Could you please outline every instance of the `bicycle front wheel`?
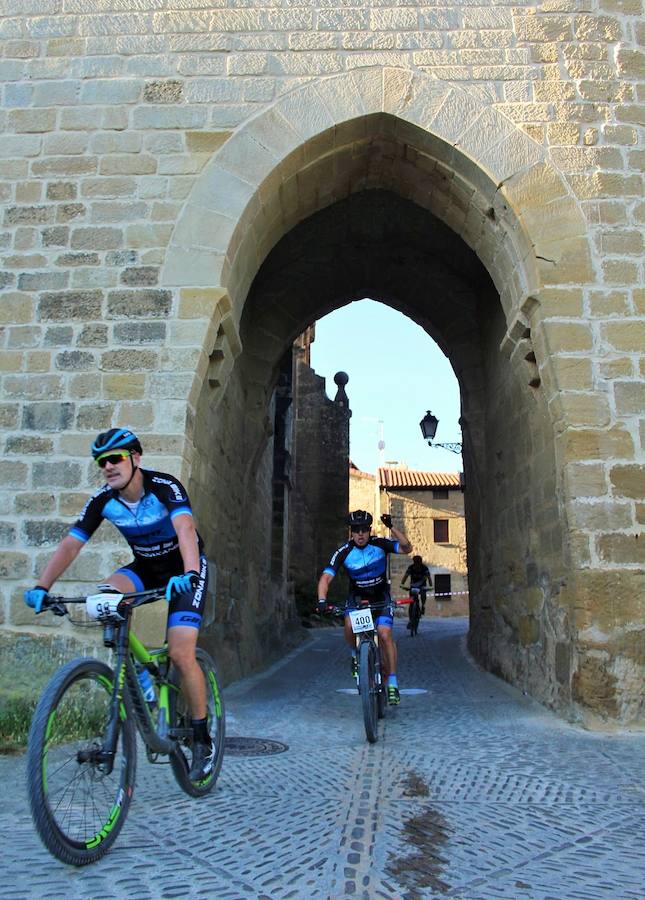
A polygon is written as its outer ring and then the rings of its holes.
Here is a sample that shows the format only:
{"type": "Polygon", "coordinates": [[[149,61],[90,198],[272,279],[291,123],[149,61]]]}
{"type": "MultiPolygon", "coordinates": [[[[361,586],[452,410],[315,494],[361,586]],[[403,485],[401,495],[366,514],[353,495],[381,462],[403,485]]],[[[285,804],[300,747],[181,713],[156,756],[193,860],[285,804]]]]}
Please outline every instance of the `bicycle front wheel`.
{"type": "Polygon", "coordinates": [[[51,679],[39,701],[33,718],[28,741],[27,766],[28,791],[31,811],[38,834],[49,851],[64,863],[80,866],[96,861],[107,852],[124,824],[133,791],[136,767],[136,742],[133,722],[128,718],[125,702],[121,704],[116,751],[112,766],[108,766],[102,753],[106,731],[110,719],[113,672],[106,664],[94,659],[77,659],[67,664],[51,679]]]}
{"type": "Polygon", "coordinates": [[[374,743],[378,740],[377,727],[377,693],[374,645],[367,640],[361,643],[359,653],[359,685],[362,703],[365,731],[368,742],[374,743]]]}
{"type": "Polygon", "coordinates": [[[417,635],[420,618],[420,607],[419,602],[416,598],[412,606],[410,620],[411,626],[410,630],[411,632],[411,636],[417,635]]]}
{"type": "Polygon", "coordinates": [[[212,766],[207,776],[200,781],[191,780],[189,759],[192,755],[193,739],[191,720],[192,716],[190,706],[181,685],[181,681],[178,671],[173,667],[170,674],[169,712],[170,716],[170,735],[177,740],[177,749],[169,756],[173,773],[180,787],[191,796],[198,797],[209,793],[215,785],[223,761],[225,732],[225,717],[224,702],[215,665],[210,656],[201,648],[196,649],[196,658],[205,680],[207,709],[208,729],[213,748],[212,766]]]}

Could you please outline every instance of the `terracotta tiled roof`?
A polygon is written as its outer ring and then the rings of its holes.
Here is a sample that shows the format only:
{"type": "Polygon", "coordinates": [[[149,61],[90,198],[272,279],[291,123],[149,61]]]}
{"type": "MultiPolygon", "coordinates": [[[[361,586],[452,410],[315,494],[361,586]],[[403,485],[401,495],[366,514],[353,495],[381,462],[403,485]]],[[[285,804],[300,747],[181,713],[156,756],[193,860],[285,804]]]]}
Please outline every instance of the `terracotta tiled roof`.
{"type": "Polygon", "coordinates": [[[368,479],[374,480],[375,476],[371,473],[368,473],[358,469],[354,463],[350,461],[350,476],[353,477],[367,478],[368,479]]]}
{"type": "Polygon", "coordinates": [[[379,467],[378,471],[381,488],[388,488],[429,489],[436,488],[460,488],[460,478],[459,473],[423,472],[400,468],[379,467]]]}

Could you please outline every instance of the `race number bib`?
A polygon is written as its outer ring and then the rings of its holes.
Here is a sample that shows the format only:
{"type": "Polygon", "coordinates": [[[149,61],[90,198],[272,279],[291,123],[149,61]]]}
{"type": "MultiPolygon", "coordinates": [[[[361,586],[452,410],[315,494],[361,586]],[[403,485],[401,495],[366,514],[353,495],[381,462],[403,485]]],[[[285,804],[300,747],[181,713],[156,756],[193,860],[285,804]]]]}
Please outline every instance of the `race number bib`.
{"type": "Polygon", "coordinates": [[[118,611],[118,606],[124,595],[116,593],[100,593],[86,597],[86,611],[89,618],[96,620],[104,620],[116,617],[122,618],[118,611]]]}
{"type": "Polygon", "coordinates": [[[374,630],[374,625],[371,610],[368,606],[367,608],[354,610],[349,611],[349,616],[351,623],[352,631],[355,633],[359,633],[374,630]]]}

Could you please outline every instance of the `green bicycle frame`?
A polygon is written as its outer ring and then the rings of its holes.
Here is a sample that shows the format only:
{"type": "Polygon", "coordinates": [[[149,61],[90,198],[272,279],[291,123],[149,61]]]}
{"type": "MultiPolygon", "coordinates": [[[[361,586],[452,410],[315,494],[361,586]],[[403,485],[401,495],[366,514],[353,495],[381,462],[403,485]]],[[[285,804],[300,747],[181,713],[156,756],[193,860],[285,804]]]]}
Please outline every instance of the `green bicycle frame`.
{"type": "MultiPolygon", "coordinates": [[[[167,646],[151,652],[146,648],[136,634],[130,629],[129,638],[129,650],[134,659],[143,666],[150,665],[156,667],[160,664],[166,664],[168,660],[167,646]]],[[[169,706],[169,697],[170,687],[166,681],[162,681],[158,686],[159,687],[157,732],[162,738],[167,736],[170,711],[169,706]]]]}
{"type": "Polygon", "coordinates": [[[153,722],[148,705],[143,696],[132,658],[144,665],[167,661],[167,652],[165,648],[157,652],[150,653],[130,628],[129,615],[127,621],[119,623],[116,644],[115,680],[112,689],[112,709],[105,740],[101,753],[102,761],[109,773],[112,769],[118,739],[120,712],[123,708],[125,688],[127,683],[130,705],[134,713],[138,730],[151,753],[170,754],[177,751],[177,743],[168,737],[169,727],[169,686],[165,681],[160,684],[159,710],[157,724],[153,722]]]}

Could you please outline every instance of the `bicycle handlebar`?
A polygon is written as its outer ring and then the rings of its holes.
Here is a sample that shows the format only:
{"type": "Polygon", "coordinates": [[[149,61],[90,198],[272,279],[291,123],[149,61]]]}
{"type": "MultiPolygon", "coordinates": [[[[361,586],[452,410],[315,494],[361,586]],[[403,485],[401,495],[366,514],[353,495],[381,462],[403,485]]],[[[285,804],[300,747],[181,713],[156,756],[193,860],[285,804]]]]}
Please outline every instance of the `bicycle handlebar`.
{"type": "MultiPolygon", "coordinates": [[[[148,590],[123,593],[119,606],[129,610],[165,598],[165,588],[158,588],[148,590]]],[[[76,597],[67,597],[60,595],[48,595],[43,605],[42,611],[51,610],[55,615],[62,616],[68,614],[66,604],[85,604],[88,596],[94,596],[90,594],[76,597]]],[[[107,599],[111,593],[120,594],[120,591],[109,592],[97,592],[104,593],[107,599]]]]}
{"type": "Polygon", "coordinates": [[[366,602],[354,607],[338,606],[334,604],[330,604],[322,613],[332,615],[344,615],[350,609],[356,609],[368,607],[377,611],[385,608],[391,604],[398,606],[409,604],[412,598],[408,598],[394,599],[387,601],[379,601],[375,603],[366,602]]]}

